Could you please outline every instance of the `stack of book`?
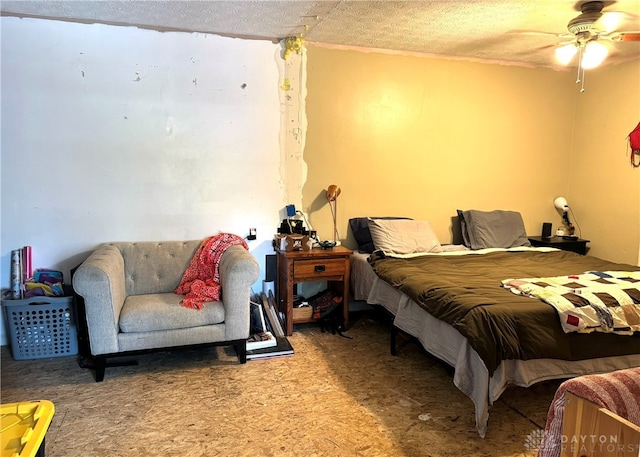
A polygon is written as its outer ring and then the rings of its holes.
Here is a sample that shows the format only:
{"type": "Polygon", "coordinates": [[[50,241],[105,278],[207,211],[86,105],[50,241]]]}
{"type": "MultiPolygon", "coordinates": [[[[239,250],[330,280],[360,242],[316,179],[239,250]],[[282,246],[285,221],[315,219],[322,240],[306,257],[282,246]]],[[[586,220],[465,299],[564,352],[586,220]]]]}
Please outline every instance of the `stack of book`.
{"type": "Polygon", "coordinates": [[[275,306],[275,301],[272,294],[269,298],[263,292],[262,297],[262,303],[251,302],[251,312],[253,317],[252,321],[257,325],[252,325],[252,334],[247,341],[247,360],[263,359],[293,355],[295,351],[286,337],[275,306]]]}

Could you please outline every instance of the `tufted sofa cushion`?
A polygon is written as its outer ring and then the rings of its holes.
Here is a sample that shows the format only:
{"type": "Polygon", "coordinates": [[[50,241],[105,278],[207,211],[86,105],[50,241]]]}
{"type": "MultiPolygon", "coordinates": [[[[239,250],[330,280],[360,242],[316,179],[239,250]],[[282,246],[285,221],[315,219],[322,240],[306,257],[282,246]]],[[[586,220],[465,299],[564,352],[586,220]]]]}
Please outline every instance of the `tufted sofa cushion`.
{"type": "Polygon", "coordinates": [[[180,305],[180,301],[184,296],[171,293],[157,294],[134,295],[126,297],[120,316],[119,326],[121,331],[126,333],[133,332],[144,332],[195,327],[223,323],[225,315],[224,308],[221,302],[208,302],[203,310],[194,310],[180,305]]]}
{"type": "Polygon", "coordinates": [[[109,246],[113,246],[119,249],[124,260],[125,270],[125,287],[127,296],[135,295],[173,292],[179,284],[181,279],[201,241],[192,240],[181,242],[122,242],[108,243],[109,246]]]}

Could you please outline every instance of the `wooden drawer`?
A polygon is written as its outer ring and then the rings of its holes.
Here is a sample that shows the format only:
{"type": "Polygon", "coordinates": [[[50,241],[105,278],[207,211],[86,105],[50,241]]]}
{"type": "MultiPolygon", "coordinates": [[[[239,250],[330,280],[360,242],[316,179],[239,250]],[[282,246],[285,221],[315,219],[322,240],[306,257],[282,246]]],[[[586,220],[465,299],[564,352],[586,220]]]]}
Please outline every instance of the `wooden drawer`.
{"type": "Polygon", "coordinates": [[[343,276],[346,272],[346,263],[344,259],[315,259],[311,260],[294,260],[293,271],[294,280],[300,279],[332,277],[337,276],[343,276]]]}

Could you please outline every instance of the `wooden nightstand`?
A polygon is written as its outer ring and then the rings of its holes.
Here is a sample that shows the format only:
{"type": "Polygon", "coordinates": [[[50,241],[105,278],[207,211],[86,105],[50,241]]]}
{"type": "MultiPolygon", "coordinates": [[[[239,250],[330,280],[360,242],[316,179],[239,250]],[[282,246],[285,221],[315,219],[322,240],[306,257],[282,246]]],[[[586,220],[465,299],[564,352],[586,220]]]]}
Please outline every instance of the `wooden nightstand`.
{"type": "Polygon", "coordinates": [[[590,241],[585,239],[578,239],[572,240],[561,237],[555,236],[548,238],[544,238],[540,236],[529,236],[528,238],[532,246],[537,247],[552,247],[585,255],[587,249],[586,244],[590,241]]]}
{"type": "Polygon", "coordinates": [[[288,336],[292,335],[294,323],[314,322],[312,317],[294,318],[293,307],[294,284],[309,281],[319,281],[326,280],[343,299],[344,323],[346,329],[349,325],[349,292],[350,258],[352,251],[342,246],[337,246],[330,249],[314,248],[307,251],[285,251],[276,249],[277,265],[277,305],[279,309],[285,316],[286,332],[288,336]]]}

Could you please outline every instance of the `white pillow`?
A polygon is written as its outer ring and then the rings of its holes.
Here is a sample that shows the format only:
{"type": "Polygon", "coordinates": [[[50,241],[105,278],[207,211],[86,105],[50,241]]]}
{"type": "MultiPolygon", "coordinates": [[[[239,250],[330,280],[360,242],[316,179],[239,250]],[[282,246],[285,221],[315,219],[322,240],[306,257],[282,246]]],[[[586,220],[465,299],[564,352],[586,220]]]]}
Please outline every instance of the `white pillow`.
{"type": "Polygon", "coordinates": [[[369,228],[375,248],[382,250],[388,253],[405,254],[421,252],[443,252],[440,243],[429,222],[404,219],[395,219],[391,220],[379,219],[369,219],[369,228]]]}

